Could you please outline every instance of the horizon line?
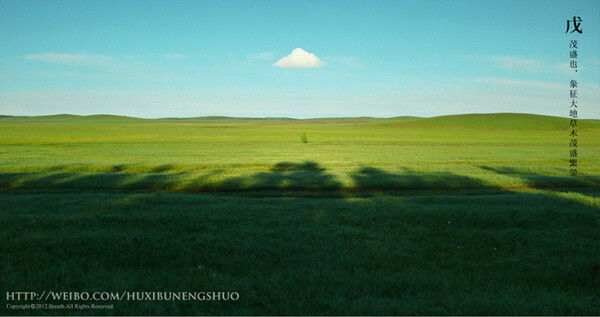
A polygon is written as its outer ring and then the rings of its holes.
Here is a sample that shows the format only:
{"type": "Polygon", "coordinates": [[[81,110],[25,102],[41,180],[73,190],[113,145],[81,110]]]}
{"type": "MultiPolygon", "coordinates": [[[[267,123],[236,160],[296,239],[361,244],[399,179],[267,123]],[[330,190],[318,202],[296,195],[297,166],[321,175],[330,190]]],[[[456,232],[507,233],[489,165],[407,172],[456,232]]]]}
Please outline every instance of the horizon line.
{"type": "Polygon", "coordinates": [[[212,118],[252,119],[276,119],[299,120],[332,119],[340,119],[344,118],[357,119],[361,118],[382,119],[405,118],[419,118],[424,119],[431,118],[455,116],[474,115],[499,115],[503,114],[524,115],[528,115],[568,119],[589,120],[600,120],[600,118],[572,118],[568,116],[565,117],[550,115],[532,113],[504,112],[479,113],[473,112],[471,113],[467,113],[440,115],[426,117],[428,116],[413,116],[409,115],[387,116],[333,116],[313,117],[299,118],[283,116],[239,116],[217,115],[207,115],[184,117],[168,116],[170,117],[139,117],[126,115],[103,113],[84,115],[65,113],[33,115],[14,115],[0,114],[0,118],[33,118],[40,117],[63,116],[85,117],[104,116],[109,116],[131,118],[145,120],[185,119],[212,118]]]}

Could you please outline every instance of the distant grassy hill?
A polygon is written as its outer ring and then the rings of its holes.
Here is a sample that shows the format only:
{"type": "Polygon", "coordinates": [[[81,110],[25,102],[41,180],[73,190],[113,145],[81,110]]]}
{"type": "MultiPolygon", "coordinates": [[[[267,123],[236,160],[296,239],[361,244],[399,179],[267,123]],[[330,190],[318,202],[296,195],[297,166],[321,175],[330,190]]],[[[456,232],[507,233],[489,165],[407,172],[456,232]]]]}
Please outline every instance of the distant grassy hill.
{"type": "MultiPolygon", "coordinates": [[[[498,130],[568,130],[569,119],[558,117],[530,114],[508,113],[493,113],[491,114],[471,114],[451,115],[426,118],[407,116],[403,116],[387,118],[360,117],[318,118],[300,119],[284,117],[266,117],[262,118],[244,117],[210,116],[201,117],[179,118],[170,117],[168,118],[150,119],[113,115],[93,115],[85,116],[65,114],[40,116],[0,116],[1,122],[46,122],[69,123],[126,123],[159,122],[206,123],[258,123],[281,124],[370,124],[420,128],[443,129],[475,129],[498,130]]],[[[579,120],[580,129],[600,129],[600,120],[579,120]]]]}
{"type": "MultiPolygon", "coordinates": [[[[564,130],[568,129],[570,119],[558,117],[530,114],[504,113],[496,113],[492,114],[467,114],[443,116],[400,122],[400,125],[424,128],[449,129],[463,128],[470,129],[511,130],[564,130]]],[[[581,127],[597,129],[595,128],[600,128],[600,122],[591,120],[579,120],[581,127]]]]}
{"type": "Polygon", "coordinates": [[[33,116],[22,116],[0,117],[0,120],[14,122],[46,122],[69,123],[127,123],[142,122],[148,119],[114,115],[104,115],[104,114],[84,116],[67,114],[59,114],[57,115],[33,116]]]}
{"type": "Polygon", "coordinates": [[[297,119],[284,117],[239,117],[217,116],[205,116],[201,117],[195,117],[183,118],[171,117],[155,119],[150,119],[148,120],[165,121],[171,121],[194,122],[238,122],[247,121],[251,122],[264,121],[270,122],[289,121],[301,121],[301,119],[297,119]]]}

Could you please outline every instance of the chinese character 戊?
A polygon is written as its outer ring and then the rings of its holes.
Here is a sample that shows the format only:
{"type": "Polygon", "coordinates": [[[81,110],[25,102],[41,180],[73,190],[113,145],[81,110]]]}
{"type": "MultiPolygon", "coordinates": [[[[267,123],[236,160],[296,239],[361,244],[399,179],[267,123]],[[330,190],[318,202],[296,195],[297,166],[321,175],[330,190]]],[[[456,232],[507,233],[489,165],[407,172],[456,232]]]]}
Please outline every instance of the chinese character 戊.
{"type": "MultiPolygon", "coordinates": [[[[579,28],[581,24],[582,20],[580,17],[573,16],[573,25],[574,29],[570,32],[572,33],[577,32],[581,34],[582,32],[583,31],[579,28]]],[[[571,20],[567,20],[567,29],[565,33],[568,33],[570,26],[571,20]]]]}

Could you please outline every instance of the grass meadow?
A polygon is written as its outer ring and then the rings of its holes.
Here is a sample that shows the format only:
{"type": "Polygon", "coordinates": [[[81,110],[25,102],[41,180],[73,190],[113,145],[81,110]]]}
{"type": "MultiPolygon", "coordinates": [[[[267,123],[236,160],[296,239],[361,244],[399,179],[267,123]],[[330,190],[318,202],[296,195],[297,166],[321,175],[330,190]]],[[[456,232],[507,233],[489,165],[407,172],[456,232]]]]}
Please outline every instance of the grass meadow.
{"type": "Polygon", "coordinates": [[[183,119],[173,118],[153,120],[101,115],[85,116],[0,117],[0,292],[11,291],[232,291],[240,293],[240,300],[223,302],[114,302],[114,310],[80,311],[7,311],[3,304],[2,314],[124,314],[299,315],[460,314],[503,315],[600,315],[600,121],[579,120],[579,176],[569,177],[569,119],[523,114],[481,114],[429,118],[401,117],[394,118],[268,119],[213,117],[183,119]]]}

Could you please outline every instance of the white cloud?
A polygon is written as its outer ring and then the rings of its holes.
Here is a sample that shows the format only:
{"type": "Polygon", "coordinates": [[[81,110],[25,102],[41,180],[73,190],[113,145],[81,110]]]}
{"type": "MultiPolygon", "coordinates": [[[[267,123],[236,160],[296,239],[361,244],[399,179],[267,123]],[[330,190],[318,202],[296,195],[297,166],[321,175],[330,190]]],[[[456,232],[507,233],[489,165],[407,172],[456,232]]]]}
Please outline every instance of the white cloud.
{"type": "Polygon", "coordinates": [[[516,86],[524,88],[528,88],[545,89],[550,91],[563,90],[567,88],[567,85],[555,82],[536,81],[524,80],[506,78],[488,77],[490,78],[480,78],[479,81],[489,84],[503,86],[516,86]]]}
{"type": "Polygon", "coordinates": [[[350,56],[329,56],[324,58],[326,60],[340,63],[347,66],[355,67],[359,67],[363,66],[363,65],[360,60],[356,57],[350,56]]]}
{"type": "Polygon", "coordinates": [[[502,68],[513,69],[518,69],[535,70],[540,69],[544,62],[539,60],[531,59],[525,59],[509,56],[502,57],[495,57],[491,59],[498,64],[496,65],[502,68]]]}
{"type": "MultiPolygon", "coordinates": [[[[513,70],[523,70],[535,72],[546,73],[556,73],[568,75],[573,75],[574,71],[568,63],[558,63],[554,64],[546,62],[541,60],[531,59],[527,59],[519,58],[511,56],[505,56],[503,57],[491,57],[490,59],[495,62],[496,66],[501,68],[513,70]]],[[[579,67],[580,70],[585,68],[579,67]]]]}
{"type": "MultiPolygon", "coordinates": [[[[569,63],[559,63],[551,66],[549,69],[550,72],[563,74],[566,75],[571,76],[575,75],[575,69],[571,67],[569,63]]],[[[581,71],[582,70],[586,70],[586,66],[579,66],[578,65],[577,70],[581,71]]]]}
{"type": "Polygon", "coordinates": [[[327,64],[320,60],[315,54],[309,53],[304,50],[300,48],[295,48],[291,53],[291,54],[282,58],[272,65],[273,66],[282,68],[303,69],[319,68],[324,66],[327,64]]]}
{"type": "Polygon", "coordinates": [[[267,51],[256,54],[248,55],[247,58],[252,59],[267,60],[271,60],[274,58],[274,54],[271,52],[267,51]]]}
{"type": "Polygon", "coordinates": [[[101,65],[107,65],[112,59],[111,57],[106,55],[92,54],[60,54],[49,52],[48,53],[30,54],[25,56],[26,59],[36,61],[56,64],[69,65],[94,66],[101,65]]]}
{"type": "Polygon", "coordinates": [[[176,59],[182,59],[188,57],[185,55],[176,53],[172,53],[170,54],[161,54],[160,56],[167,58],[176,59]]]}
{"type": "Polygon", "coordinates": [[[557,72],[562,73],[567,75],[571,75],[575,71],[570,67],[569,63],[561,63],[553,66],[553,69],[557,72]]]}

